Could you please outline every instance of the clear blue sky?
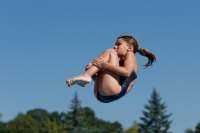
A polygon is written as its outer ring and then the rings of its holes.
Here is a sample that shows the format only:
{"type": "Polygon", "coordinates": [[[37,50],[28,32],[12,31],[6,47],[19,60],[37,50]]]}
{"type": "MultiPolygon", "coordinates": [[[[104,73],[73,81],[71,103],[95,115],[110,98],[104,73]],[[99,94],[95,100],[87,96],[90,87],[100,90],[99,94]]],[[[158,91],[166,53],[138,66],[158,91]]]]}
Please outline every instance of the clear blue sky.
{"type": "MultiPolygon", "coordinates": [[[[165,102],[167,106],[167,113],[174,113],[170,118],[172,122],[170,130],[175,133],[180,133],[189,128],[193,129],[200,120],[200,87],[199,83],[200,75],[200,64],[199,60],[200,56],[200,0],[188,1],[184,0],[180,1],[135,1],[131,0],[95,1],[91,0],[81,1],[72,1],[62,0],[58,1],[46,0],[21,1],[11,0],[0,0],[0,111],[3,115],[2,120],[6,122],[13,119],[19,112],[26,113],[26,111],[36,108],[40,108],[45,109],[50,112],[55,111],[64,112],[68,111],[69,104],[76,90],[77,91],[83,107],[87,106],[94,110],[97,117],[111,122],[118,121],[122,124],[125,129],[131,126],[134,120],[140,122],[139,118],[143,116],[142,111],[150,98],[154,86],[162,98],[161,102],[165,102]],[[145,69],[140,65],[138,78],[134,87],[131,92],[121,99],[115,102],[108,104],[101,103],[96,100],[93,94],[93,82],[86,87],[82,88],[76,85],[69,88],[64,84],[66,79],[82,73],[86,65],[98,56],[103,50],[113,47],[117,37],[121,34],[127,31],[127,34],[135,36],[140,44],[140,47],[145,47],[154,53],[157,57],[157,62],[151,67],[145,69]]],[[[146,64],[147,59],[137,54],[138,64],[146,64]]]]}

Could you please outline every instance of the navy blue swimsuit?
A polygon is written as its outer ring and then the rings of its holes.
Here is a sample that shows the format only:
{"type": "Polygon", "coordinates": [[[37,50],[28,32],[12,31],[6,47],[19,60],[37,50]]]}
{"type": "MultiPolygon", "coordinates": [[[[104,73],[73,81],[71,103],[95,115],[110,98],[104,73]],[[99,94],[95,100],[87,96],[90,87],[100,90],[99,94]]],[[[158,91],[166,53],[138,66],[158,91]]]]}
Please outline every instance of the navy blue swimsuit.
{"type": "MultiPolygon", "coordinates": [[[[119,99],[125,95],[129,86],[131,82],[137,78],[137,73],[136,75],[135,71],[132,71],[131,75],[129,77],[125,77],[120,75],[119,83],[121,86],[121,92],[119,94],[108,96],[104,96],[99,93],[99,90],[97,94],[97,98],[100,102],[107,103],[112,102],[119,99]]],[[[120,60],[120,66],[123,66],[124,62],[123,60],[120,60]]]]}

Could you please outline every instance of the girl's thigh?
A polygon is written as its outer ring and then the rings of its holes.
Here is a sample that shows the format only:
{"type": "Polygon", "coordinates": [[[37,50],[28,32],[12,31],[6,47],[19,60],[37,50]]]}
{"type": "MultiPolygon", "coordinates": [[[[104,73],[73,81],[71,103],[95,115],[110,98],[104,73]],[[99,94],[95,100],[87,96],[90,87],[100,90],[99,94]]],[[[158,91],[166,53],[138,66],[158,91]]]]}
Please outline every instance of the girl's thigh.
{"type": "Polygon", "coordinates": [[[100,94],[107,96],[114,95],[118,94],[118,92],[119,94],[121,90],[121,86],[119,84],[119,75],[111,71],[104,69],[106,70],[102,70],[100,74],[99,81],[99,90],[100,94]]]}
{"type": "MultiPolygon", "coordinates": [[[[98,90],[101,94],[106,96],[118,94],[121,90],[121,86],[119,84],[119,75],[109,70],[105,69],[103,70],[101,70],[101,72],[99,76],[98,82],[98,86],[99,86],[98,90]]],[[[108,62],[109,63],[116,66],[119,66],[119,62],[117,54],[115,50],[113,49],[108,49],[102,53],[101,56],[101,57],[105,58],[108,62]]]]}

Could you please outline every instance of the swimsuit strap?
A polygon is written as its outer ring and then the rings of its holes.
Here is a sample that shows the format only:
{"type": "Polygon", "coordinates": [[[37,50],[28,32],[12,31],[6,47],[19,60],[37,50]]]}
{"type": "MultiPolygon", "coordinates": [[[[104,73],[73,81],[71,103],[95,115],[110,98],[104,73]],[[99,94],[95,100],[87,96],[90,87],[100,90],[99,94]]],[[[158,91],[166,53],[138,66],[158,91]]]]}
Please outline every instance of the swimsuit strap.
{"type": "Polygon", "coordinates": [[[130,85],[129,84],[138,77],[137,76],[137,75],[135,71],[133,70],[130,76],[126,78],[125,82],[124,80],[124,84],[130,85]]]}

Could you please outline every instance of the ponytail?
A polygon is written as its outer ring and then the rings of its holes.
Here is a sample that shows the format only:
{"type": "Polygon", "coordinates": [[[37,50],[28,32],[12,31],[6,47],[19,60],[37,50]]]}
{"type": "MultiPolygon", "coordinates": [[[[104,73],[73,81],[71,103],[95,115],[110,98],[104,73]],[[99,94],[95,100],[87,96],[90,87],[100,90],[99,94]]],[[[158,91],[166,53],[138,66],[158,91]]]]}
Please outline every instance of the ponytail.
{"type": "Polygon", "coordinates": [[[138,52],[140,55],[145,56],[148,58],[148,62],[144,65],[142,65],[146,67],[145,68],[152,65],[154,61],[155,63],[156,59],[155,55],[146,49],[144,48],[139,48],[133,52],[138,52]]]}

